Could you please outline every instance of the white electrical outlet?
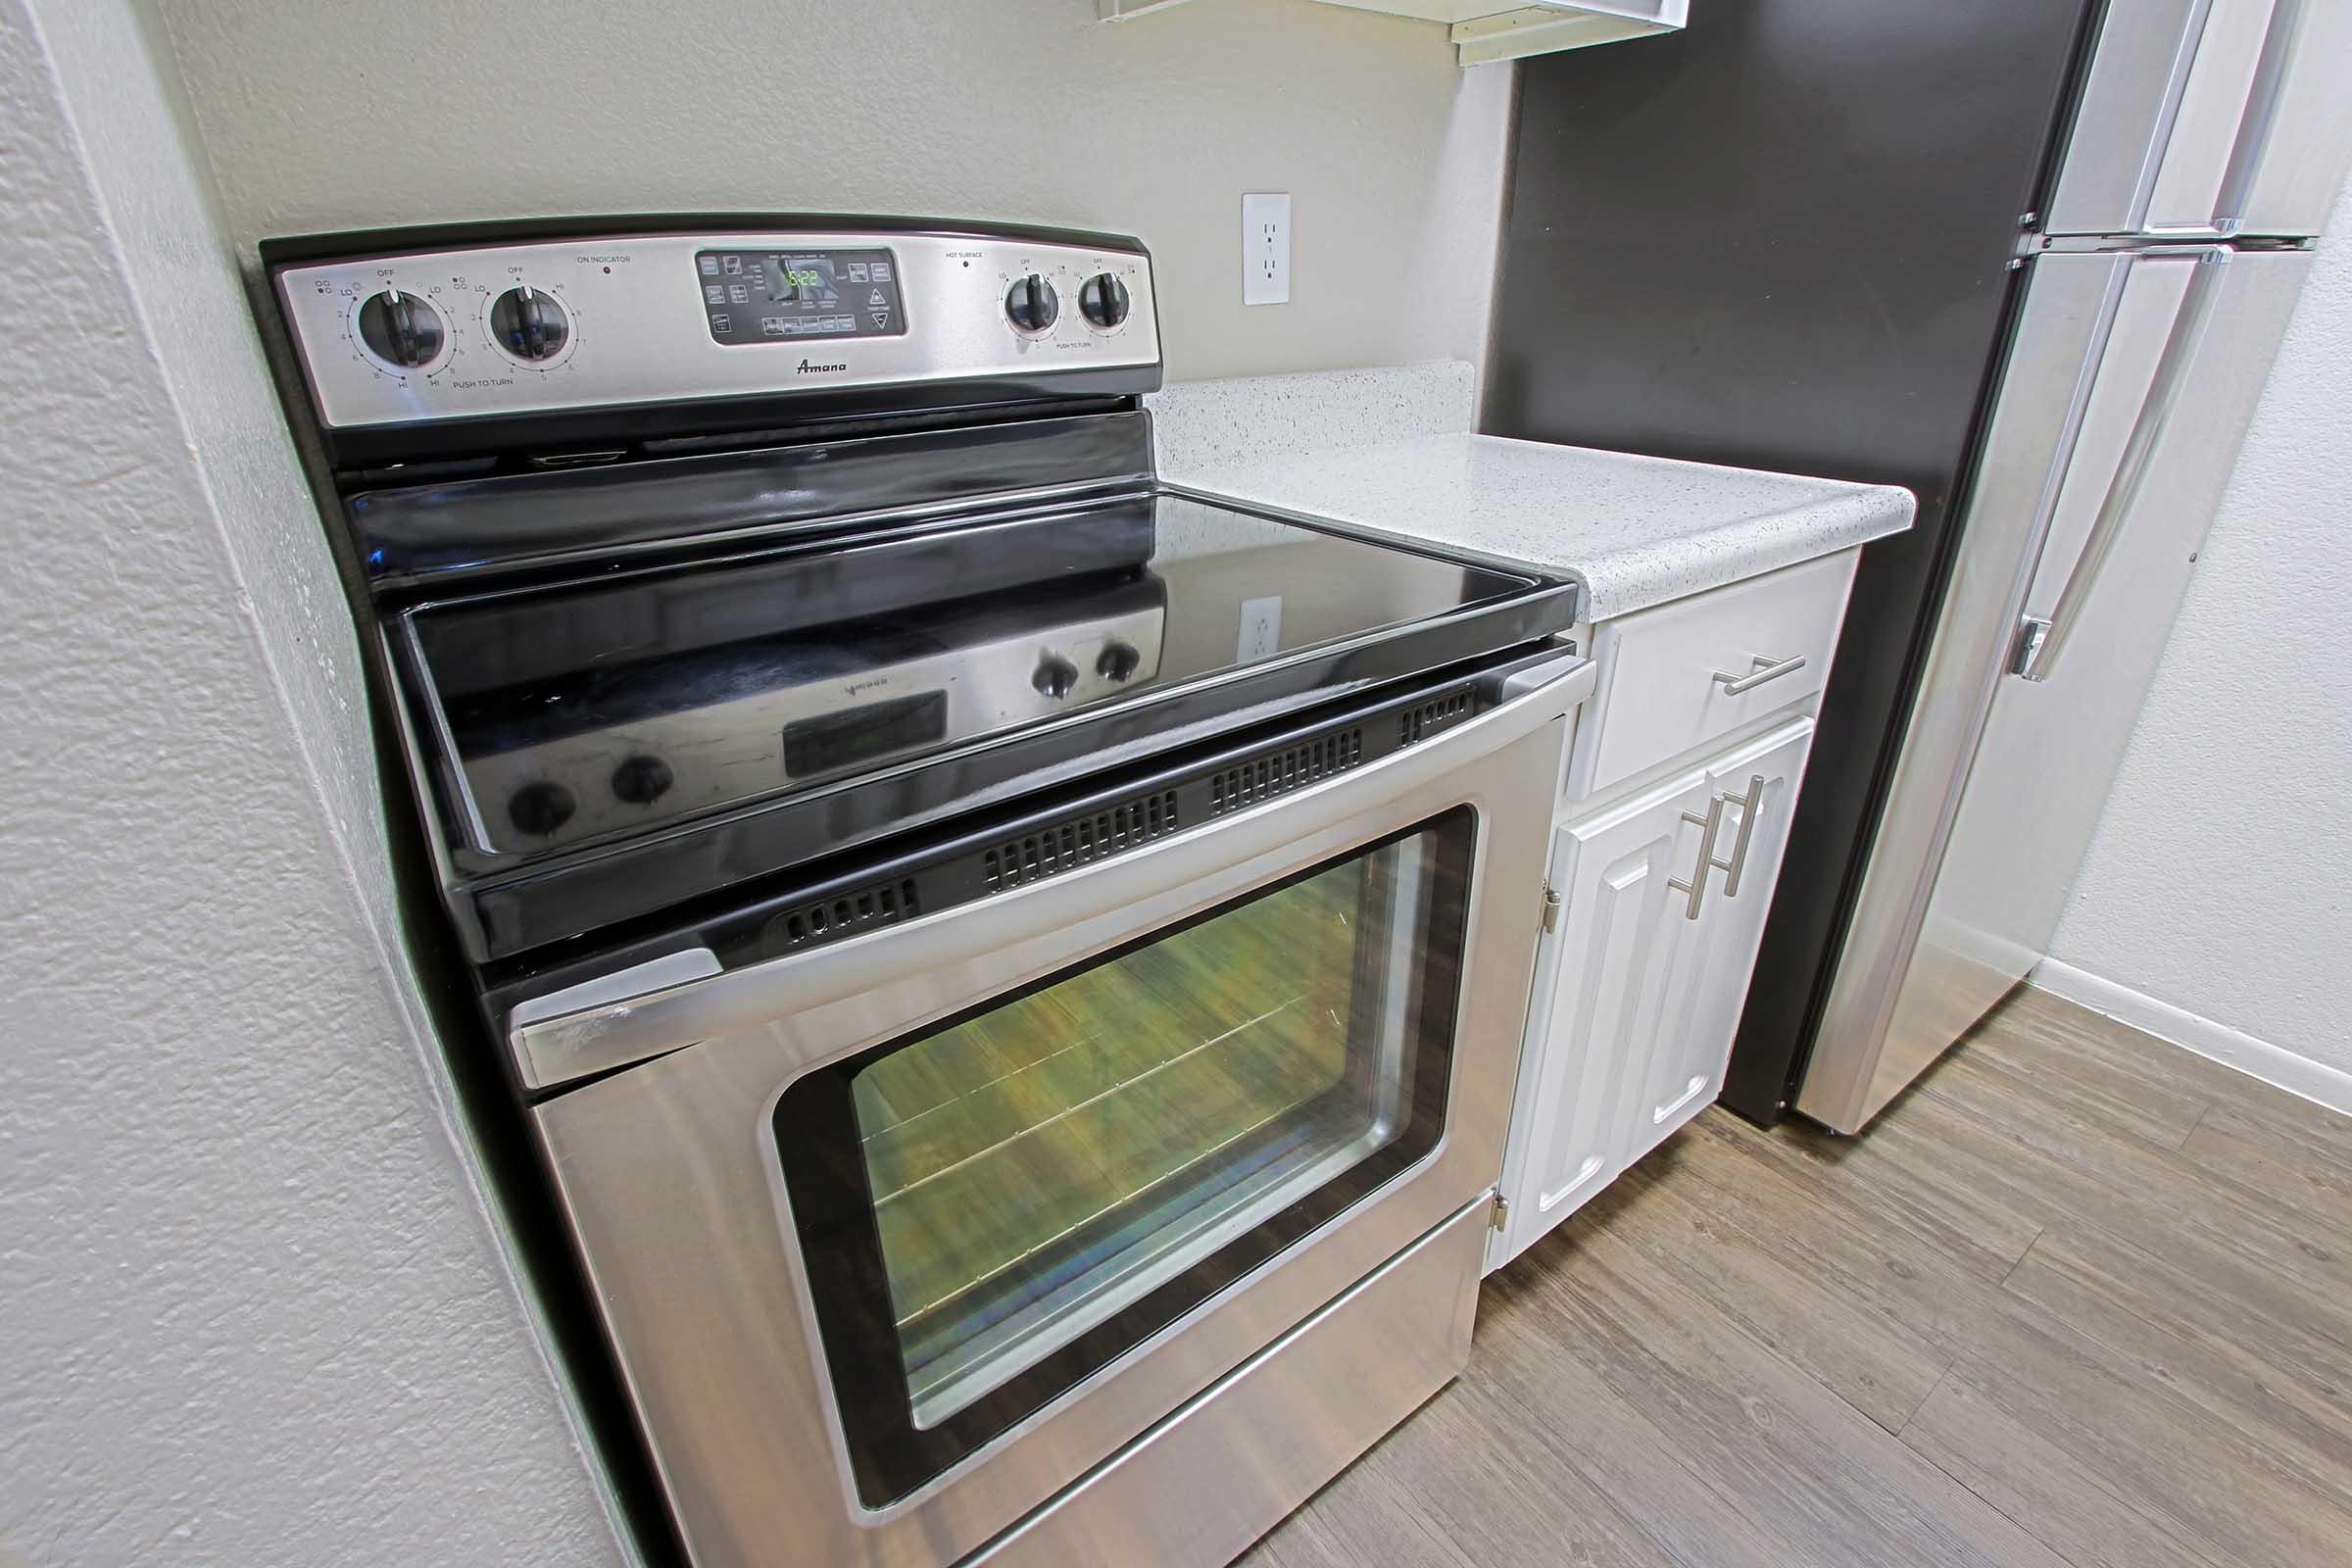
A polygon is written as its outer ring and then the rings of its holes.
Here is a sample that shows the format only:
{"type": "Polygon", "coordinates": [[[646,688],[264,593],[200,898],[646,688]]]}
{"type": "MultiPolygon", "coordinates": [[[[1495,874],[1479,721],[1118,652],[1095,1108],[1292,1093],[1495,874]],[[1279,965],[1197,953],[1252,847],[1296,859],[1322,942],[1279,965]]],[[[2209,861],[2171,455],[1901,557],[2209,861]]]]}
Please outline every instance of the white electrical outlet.
{"type": "Polygon", "coordinates": [[[1280,630],[1282,599],[1279,595],[1243,601],[1240,612],[1240,623],[1236,657],[1237,662],[1247,663],[1273,657],[1281,650],[1280,630]]]}
{"type": "Polygon", "coordinates": [[[1290,300],[1291,255],[1291,198],[1288,193],[1247,194],[1243,195],[1244,297],[1245,306],[1284,304],[1290,300]]]}

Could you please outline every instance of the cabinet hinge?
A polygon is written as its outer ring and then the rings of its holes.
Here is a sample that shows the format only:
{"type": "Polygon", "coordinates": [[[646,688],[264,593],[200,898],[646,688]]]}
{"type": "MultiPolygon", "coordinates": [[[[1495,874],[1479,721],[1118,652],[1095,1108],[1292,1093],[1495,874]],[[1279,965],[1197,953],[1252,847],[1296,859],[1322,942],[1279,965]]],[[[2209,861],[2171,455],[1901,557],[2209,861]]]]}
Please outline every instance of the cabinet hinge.
{"type": "Polygon", "coordinates": [[[1546,881],[1543,888],[1541,918],[1542,929],[1547,933],[1556,932],[1564,902],[1561,895],[1546,881]]]}
{"type": "Polygon", "coordinates": [[[1499,1232],[1506,1228],[1509,1204],[1507,1199],[1497,1191],[1492,1199],[1490,1221],[1490,1229],[1499,1232]]]}

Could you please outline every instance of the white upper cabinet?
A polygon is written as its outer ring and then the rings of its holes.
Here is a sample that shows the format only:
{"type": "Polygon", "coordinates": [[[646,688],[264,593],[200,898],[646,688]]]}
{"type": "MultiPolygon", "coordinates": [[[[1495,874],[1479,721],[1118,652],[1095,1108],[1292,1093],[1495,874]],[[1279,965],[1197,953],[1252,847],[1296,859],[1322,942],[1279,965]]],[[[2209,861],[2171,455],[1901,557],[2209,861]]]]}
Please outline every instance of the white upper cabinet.
{"type": "Polygon", "coordinates": [[[1493,0],[1324,0],[1331,4],[1446,23],[1461,66],[1491,63],[1630,39],[1685,26],[1689,0],[1537,0],[1533,3],[1510,4],[1493,0]]]}
{"type": "MultiPolygon", "coordinates": [[[[1690,0],[1323,0],[1328,4],[1447,24],[1461,66],[1491,63],[1639,37],[1685,26],[1690,0]]],[[[1099,17],[1105,22],[1124,21],[1170,8],[1185,0],[1097,0],[1099,17]]]]}

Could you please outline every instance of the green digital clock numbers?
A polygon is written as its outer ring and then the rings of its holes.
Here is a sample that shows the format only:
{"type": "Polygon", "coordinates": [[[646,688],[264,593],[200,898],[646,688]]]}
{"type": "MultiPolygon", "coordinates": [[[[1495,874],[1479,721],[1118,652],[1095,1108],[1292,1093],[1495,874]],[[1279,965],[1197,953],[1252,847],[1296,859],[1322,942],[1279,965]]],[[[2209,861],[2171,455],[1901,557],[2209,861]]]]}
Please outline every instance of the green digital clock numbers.
{"type": "Polygon", "coordinates": [[[696,285],[712,341],[729,349],[760,343],[816,343],[835,339],[900,337],[906,332],[905,296],[896,256],[886,248],[786,250],[762,247],[757,250],[700,250],[696,256],[696,285]]]}
{"type": "Polygon", "coordinates": [[[777,256],[768,259],[771,270],[770,298],[795,304],[805,309],[832,304],[836,298],[837,274],[830,259],[820,255],[777,256]]]}

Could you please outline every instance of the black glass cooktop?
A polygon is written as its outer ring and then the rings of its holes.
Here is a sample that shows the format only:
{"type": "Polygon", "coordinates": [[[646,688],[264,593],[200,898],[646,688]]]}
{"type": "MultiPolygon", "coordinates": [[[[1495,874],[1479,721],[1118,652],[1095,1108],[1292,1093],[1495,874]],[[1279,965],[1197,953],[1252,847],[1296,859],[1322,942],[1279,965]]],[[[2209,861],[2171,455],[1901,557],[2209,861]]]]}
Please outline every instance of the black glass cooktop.
{"type": "Polygon", "coordinates": [[[1329,655],[1537,589],[1537,582],[1179,497],[1141,495],[1047,515],[933,528],[843,547],[807,547],[703,564],[421,607],[403,617],[410,655],[459,799],[449,815],[478,853],[503,859],[570,849],[797,792],[833,790],[937,757],[1231,684],[1244,674],[1319,657],[1336,691],[1349,680],[1349,661],[1329,655]]]}

